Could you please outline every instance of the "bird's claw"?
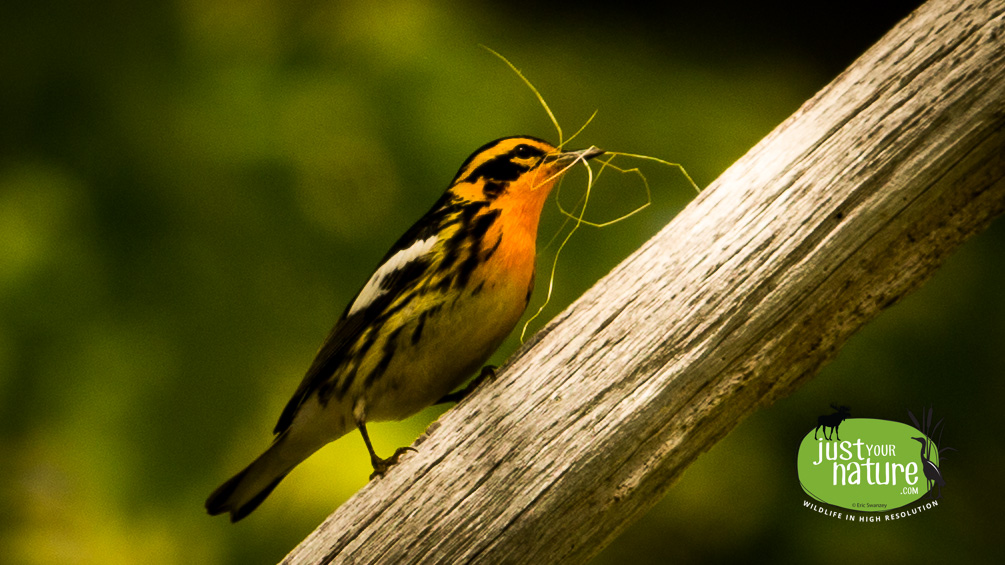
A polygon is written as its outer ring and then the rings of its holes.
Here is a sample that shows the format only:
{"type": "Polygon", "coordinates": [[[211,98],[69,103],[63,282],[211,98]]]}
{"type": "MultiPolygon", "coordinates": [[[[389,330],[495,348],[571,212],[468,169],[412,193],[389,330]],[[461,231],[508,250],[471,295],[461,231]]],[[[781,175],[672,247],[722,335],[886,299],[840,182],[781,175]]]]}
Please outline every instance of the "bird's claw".
{"type": "Polygon", "coordinates": [[[390,457],[383,459],[374,456],[371,461],[374,471],[369,478],[371,480],[377,477],[382,477],[390,468],[398,463],[400,457],[408,451],[417,452],[415,448],[409,446],[398,448],[390,457]]]}

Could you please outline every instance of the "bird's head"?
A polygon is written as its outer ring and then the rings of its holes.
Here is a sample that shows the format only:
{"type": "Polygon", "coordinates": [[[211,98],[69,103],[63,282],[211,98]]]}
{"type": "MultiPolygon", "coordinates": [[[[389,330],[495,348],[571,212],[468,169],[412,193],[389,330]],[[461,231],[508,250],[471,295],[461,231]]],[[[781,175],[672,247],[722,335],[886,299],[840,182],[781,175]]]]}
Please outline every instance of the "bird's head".
{"type": "Polygon", "coordinates": [[[469,201],[492,201],[502,198],[544,200],[557,180],[575,164],[602,155],[604,151],[595,147],[576,151],[563,151],[543,140],[527,136],[515,136],[495,140],[479,148],[463,163],[451,184],[451,191],[469,201]]]}

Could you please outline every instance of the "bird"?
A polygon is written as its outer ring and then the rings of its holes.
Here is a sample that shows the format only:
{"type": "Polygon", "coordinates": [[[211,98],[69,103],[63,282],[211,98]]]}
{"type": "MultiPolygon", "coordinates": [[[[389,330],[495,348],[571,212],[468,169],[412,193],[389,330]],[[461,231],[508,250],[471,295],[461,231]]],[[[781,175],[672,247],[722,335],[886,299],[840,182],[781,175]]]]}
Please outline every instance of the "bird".
{"type": "MultiPolygon", "coordinates": [[[[217,488],[204,503],[210,516],[229,512],[231,522],[237,522],[255,510],[293,468],[325,445],[358,428],[369,453],[374,477],[382,476],[410,448],[402,447],[385,460],[375,453],[366,428],[368,422],[404,419],[439,401],[455,401],[472,387],[450,394],[483,365],[517,324],[529,302],[534,282],[537,230],[544,205],[554,185],[570,168],[606,152],[593,146],[579,151],[565,151],[541,139],[529,136],[510,136],[487,143],[469,156],[433,207],[397,240],[335,323],[277,421],[271,446],[248,466],[217,488]]],[[[491,368],[484,368],[473,384],[491,375],[491,368]]]]}
{"type": "Polygon", "coordinates": [[[928,492],[933,499],[937,498],[941,498],[941,489],[946,483],[937,465],[930,460],[926,453],[926,448],[928,444],[928,439],[921,437],[911,437],[915,440],[921,442],[921,455],[923,472],[927,480],[928,492]],[[932,491],[935,485],[939,487],[939,496],[935,497],[932,491]]]}

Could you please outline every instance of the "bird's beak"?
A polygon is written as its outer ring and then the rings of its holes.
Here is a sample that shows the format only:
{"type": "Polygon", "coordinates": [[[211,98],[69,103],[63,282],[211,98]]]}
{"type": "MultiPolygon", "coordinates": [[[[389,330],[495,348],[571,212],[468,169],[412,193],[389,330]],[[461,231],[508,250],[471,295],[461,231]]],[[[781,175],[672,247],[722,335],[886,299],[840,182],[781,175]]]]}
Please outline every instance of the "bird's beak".
{"type": "Polygon", "coordinates": [[[605,151],[594,146],[585,149],[576,151],[568,151],[546,156],[546,161],[558,162],[563,165],[573,163],[580,160],[585,161],[606,153],[605,151]]]}

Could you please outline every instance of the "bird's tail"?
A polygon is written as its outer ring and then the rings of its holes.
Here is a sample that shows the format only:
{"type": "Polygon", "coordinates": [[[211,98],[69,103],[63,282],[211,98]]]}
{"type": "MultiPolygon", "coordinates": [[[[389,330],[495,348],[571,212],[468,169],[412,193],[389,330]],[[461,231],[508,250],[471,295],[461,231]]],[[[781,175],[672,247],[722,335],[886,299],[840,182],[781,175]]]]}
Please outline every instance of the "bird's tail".
{"type": "Polygon", "coordinates": [[[284,433],[278,437],[272,446],[243,470],[215,490],[206,501],[206,508],[211,516],[229,512],[231,522],[237,522],[258,507],[286,475],[301,461],[312,453],[298,453],[294,455],[288,444],[288,434],[284,433]]]}

